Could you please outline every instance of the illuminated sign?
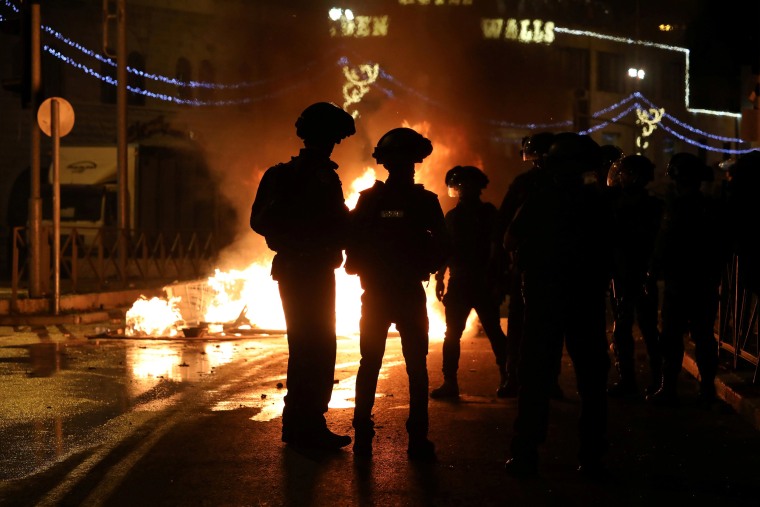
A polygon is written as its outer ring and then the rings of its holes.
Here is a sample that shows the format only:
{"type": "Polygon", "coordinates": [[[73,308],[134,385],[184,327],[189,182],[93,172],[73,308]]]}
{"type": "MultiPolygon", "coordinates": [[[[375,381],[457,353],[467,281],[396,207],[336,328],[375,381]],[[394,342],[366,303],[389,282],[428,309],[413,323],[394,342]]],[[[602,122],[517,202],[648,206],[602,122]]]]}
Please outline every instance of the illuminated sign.
{"type": "Polygon", "coordinates": [[[333,37],[355,37],[359,38],[368,37],[382,37],[387,36],[388,32],[389,20],[389,16],[360,16],[354,15],[350,9],[333,8],[329,12],[329,17],[331,21],[330,34],[333,37]]]}
{"type": "Polygon", "coordinates": [[[473,4],[473,0],[399,0],[399,5],[432,5],[436,6],[453,5],[463,5],[468,6],[473,4]]]}
{"type": "Polygon", "coordinates": [[[513,18],[504,19],[500,18],[485,18],[481,20],[481,28],[485,39],[499,39],[512,40],[527,43],[538,43],[551,44],[555,39],[555,32],[554,34],[555,23],[551,21],[545,21],[537,19],[524,19],[520,20],[513,18]]]}

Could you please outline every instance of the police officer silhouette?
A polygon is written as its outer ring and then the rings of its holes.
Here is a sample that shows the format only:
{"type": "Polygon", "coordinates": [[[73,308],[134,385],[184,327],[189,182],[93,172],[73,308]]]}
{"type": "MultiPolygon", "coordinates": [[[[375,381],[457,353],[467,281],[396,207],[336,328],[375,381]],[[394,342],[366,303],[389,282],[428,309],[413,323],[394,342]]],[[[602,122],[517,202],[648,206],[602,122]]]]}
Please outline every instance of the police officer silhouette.
{"type": "MultiPolygon", "coordinates": [[[[523,325],[525,308],[522,289],[522,277],[516,257],[517,253],[513,245],[505,243],[509,229],[525,202],[549,182],[551,178],[545,167],[546,158],[555,136],[553,132],[539,132],[523,139],[521,152],[522,160],[531,162],[531,167],[522,173],[518,174],[510,185],[500,205],[494,230],[490,263],[493,276],[505,282],[503,292],[509,295],[507,327],[507,381],[500,390],[505,397],[513,397],[517,395],[519,387],[518,361],[520,344],[523,336],[523,325]]],[[[555,379],[551,388],[551,398],[562,399],[564,394],[557,380],[561,369],[562,348],[560,348],[552,365],[555,372],[555,379]]]]}
{"type": "Polygon", "coordinates": [[[609,361],[606,332],[606,290],[609,283],[609,273],[611,216],[607,201],[593,184],[584,184],[584,174],[599,169],[598,145],[589,138],[572,133],[556,134],[546,160],[547,181],[528,197],[508,232],[508,242],[516,245],[517,259],[522,276],[525,307],[524,333],[520,346],[518,410],[510,447],[511,457],[506,464],[507,471],[516,475],[532,475],[538,472],[539,459],[538,448],[547,439],[551,386],[557,377],[553,365],[564,342],[574,367],[581,406],[579,425],[579,470],[594,475],[602,471],[602,458],[606,450],[607,397],[606,390],[609,361]]]}
{"type": "Polygon", "coordinates": [[[646,392],[650,394],[660,387],[662,362],[659,343],[659,301],[656,281],[647,275],[654,251],[655,242],[660,226],[664,206],[664,202],[647,191],[647,184],[653,180],[655,167],[651,160],[642,155],[628,155],[614,163],[609,173],[614,173],[620,190],[613,204],[615,222],[614,237],[612,289],[614,321],[613,330],[613,342],[619,379],[607,392],[612,396],[628,396],[638,394],[635,366],[633,324],[637,323],[647,350],[652,381],[646,392]]]}
{"type": "Polygon", "coordinates": [[[446,263],[436,274],[436,296],[445,306],[446,330],[443,345],[443,384],[430,392],[432,398],[450,398],[459,396],[457,373],[460,354],[460,340],[465,329],[469,314],[474,308],[493,351],[500,376],[500,382],[496,392],[498,397],[507,397],[507,339],[500,325],[500,299],[496,296],[493,286],[496,282],[488,269],[492,232],[495,226],[498,211],[492,203],[481,201],[481,192],[489,183],[488,177],[479,168],[472,166],[456,166],[447,172],[445,179],[450,195],[458,197],[457,205],[444,216],[452,241],[452,252],[446,263]],[[445,284],[446,271],[449,271],[448,288],[445,284]]]}
{"type": "Polygon", "coordinates": [[[295,123],[296,133],[305,146],[290,161],[273,166],[264,173],[252,206],[250,225],[254,231],[264,236],[269,247],[276,252],[272,263],[271,276],[277,281],[287,327],[288,351],[287,386],[282,419],[282,441],[299,447],[332,450],[351,444],[350,436],[335,434],[327,428],[325,417],[332,392],[337,348],[335,310],[335,270],[342,264],[348,224],[348,209],[345,205],[341,182],[336,172],[338,165],[329,158],[335,145],[356,132],[353,117],[334,103],[318,102],[305,108],[295,123]]]}
{"type": "Polygon", "coordinates": [[[414,182],[415,165],[432,153],[432,143],[413,129],[397,127],[381,137],[372,155],[389,172],[386,182],[378,181],[370,188],[361,192],[355,208],[351,212],[351,237],[346,253],[346,271],[350,274],[358,274],[363,288],[360,328],[360,342],[361,358],[356,381],[356,393],[353,425],[355,429],[354,453],[358,456],[370,456],[375,432],[372,411],[389,328],[394,322],[399,333],[409,381],[409,414],[406,424],[409,439],[407,452],[410,459],[428,461],[435,460],[435,446],[428,438],[428,376],[426,360],[429,341],[429,323],[423,282],[439,269],[447,255],[450,241],[437,195],[414,182]]]}
{"type": "Polygon", "coordinates": [[[711,170],[695,155],[681,151],[670,158],[666,174],[675,183],[674,194],[667,202],[653,260],[652,273],[662,279],[664,284],[662,310],[661,350],[663,357],[661,388],[646,398],[656,405],[678,405],[677,379],[681,371],[684,351],[684,335],[688,332],[695,345],[695,353],[699,376],[699,401],[708,405],[716,400],[715,379],[718,363],[718,344],[713,331],[719,303],[719,289],[722,273],[728,259],[730,246],[727,236],[725,210],[721,201],[704,195],[700,189],[702,183],[712,176],[711,170]]]}

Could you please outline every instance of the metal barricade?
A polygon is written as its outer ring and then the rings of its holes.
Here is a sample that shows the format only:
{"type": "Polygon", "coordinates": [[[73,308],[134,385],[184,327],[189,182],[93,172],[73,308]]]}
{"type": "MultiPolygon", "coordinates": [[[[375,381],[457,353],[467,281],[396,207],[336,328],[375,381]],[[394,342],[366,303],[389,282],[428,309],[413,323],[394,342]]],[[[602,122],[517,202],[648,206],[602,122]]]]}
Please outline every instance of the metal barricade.
{"type": "Polygon", "coordinates": [[[719,309],[719,314],[716,324],[716,333],[721,349],[728,352],[731,357],[732,365],[734,369],[754,367],[753,382],[757,382],[760,365],[760,340],[758,334],[758,296],[744,287],[742,283],[740,260],[735,254],[727,266],[721,287],[721,299],[719,309]]]}
{"type": "MultiPolygon", "coordinates": [[[[213,231],[179,231],[170,233],[136,230],[121,230],[113,228],[62,228],[60,245],[61,279],[61,293],[80,293],[119,289],[130,287],[139,282],[146,286],[151,283],[157,284],[178,280],[195,280],[212,275],[219,250],[213,231]],[[125,240],[128,246],[126,260],[119,257],[119,239],[125,240]]],[[[11,288],[11,308],[17,308],[18,295],[28,283],[29,267],[26,252],[28,243],[24,226],[13,229],[11,288]]],[[[52,245],[52,230],[47,230],[48,245],[52,245]]]]}

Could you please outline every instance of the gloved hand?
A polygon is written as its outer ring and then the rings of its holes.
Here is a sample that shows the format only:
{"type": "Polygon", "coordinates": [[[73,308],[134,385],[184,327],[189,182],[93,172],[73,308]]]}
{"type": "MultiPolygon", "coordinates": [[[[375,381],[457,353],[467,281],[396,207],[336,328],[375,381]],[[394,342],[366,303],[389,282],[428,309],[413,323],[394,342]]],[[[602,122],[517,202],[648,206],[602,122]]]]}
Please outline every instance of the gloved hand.
{"type": "Polygon", "coordinates": [[[435,291],[438,301],[442,301],[443,297],[445,293],[445,284],[443,280],[437,279],[436,280],[436,284],[435,291]]]}

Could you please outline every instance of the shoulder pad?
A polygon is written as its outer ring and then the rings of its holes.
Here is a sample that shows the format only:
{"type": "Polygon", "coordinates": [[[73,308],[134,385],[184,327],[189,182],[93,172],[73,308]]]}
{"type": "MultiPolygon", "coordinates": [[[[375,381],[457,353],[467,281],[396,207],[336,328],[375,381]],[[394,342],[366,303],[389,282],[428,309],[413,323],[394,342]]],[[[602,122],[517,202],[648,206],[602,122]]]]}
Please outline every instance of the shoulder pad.
{"type": "Polygon", "coordinates": [[[385,184],[384,182],[377,180],[376,180],[374,184],[370,187],[359,192],[361,194],[372,194],[384,188],[385,184]]]}

